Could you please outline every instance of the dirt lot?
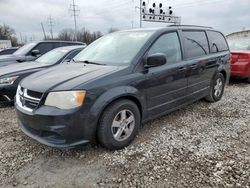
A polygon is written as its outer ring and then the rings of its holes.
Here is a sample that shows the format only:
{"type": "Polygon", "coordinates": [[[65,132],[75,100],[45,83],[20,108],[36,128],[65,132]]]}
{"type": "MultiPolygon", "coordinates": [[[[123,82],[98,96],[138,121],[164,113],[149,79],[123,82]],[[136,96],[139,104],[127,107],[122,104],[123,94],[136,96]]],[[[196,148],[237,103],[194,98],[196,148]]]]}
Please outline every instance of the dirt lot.
{"type": "Polygon", "coordinates": [[[126,149],[114,152],[108,151],[98,146],[89,146],[68,151],[53,149],[42,145],[24,135],[18,128],[13,107],[0,108],[0,187],[96,187],[212,187],[250,187],[250,85],[243,82],[230,84],[226,89],[224,97],[220,102],[211,104],[201,101],[190,106],[153,121],[146,124],[134,142],[126,149]]]}

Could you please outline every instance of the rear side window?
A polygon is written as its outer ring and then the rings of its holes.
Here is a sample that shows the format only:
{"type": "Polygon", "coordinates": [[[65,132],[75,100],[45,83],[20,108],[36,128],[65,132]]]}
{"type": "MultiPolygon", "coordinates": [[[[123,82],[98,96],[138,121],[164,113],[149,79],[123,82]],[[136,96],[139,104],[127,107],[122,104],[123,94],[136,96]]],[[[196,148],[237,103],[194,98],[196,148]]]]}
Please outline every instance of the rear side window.
{"type": "Polygon", "coordinates": [[[209,53],[209,49],[208,42],[206,35],[204,31],[183,31],[183,36],[184,46],[186,54],[187,59],[190,59],[198,57],[203,56],[209,53]]]}
{"type": "Polygon", "coordinates": [[[40,54],[42,55],[53,49],[54,49],[54,47],[53,43],[50,43],[44,42],[39,44],[38,43],[37,47],[33,48],[36,50],[39,50],[40,54]]]}
{"type": "Polygon", "coordinates": [[[148,54],[151,55],[158,53],[162,53],[166,55],[167,60],[167,64],[170,64],[181,61],[182,57],[180,45],[179,38],[176,32],[172,32],[174,33],[163,34],[165,35],[160,36],[150,49],[148,54]]]}
{"type": "Polygon", "coordinates": [[[70,60],[74,58],[81,50],[82,49],[78,49],[74,51],[67,55],[68,56],[64,59],[70,60]]]}
{"type": "Polygon", "coordinates": [[[209,41],[211,53],[221,52],[222,51],[226,51],[228,50],[228,46],[224,37],[221,33],[214,31],[207,31],[207,33],[209,41]]]}

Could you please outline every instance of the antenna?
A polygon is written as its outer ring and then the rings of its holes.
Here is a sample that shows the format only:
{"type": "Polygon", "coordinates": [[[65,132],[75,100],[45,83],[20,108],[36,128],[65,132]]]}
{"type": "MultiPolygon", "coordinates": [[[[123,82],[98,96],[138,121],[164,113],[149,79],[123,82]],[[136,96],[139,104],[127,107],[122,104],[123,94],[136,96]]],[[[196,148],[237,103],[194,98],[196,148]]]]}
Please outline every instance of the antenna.
{"type": "Polygon", "coordinates": [[[81,11],[78,9],[78,5],[75,4],[75,0],[72,0],[72,4],[70,6],[69,12],[70,10],[72,13],[73,18],[74,16],[74,24],[75,28],[74,33],[74,38],[76,42],[77,40],[77,28],[76,17],[80,15],[77,14],[81,11]]]}

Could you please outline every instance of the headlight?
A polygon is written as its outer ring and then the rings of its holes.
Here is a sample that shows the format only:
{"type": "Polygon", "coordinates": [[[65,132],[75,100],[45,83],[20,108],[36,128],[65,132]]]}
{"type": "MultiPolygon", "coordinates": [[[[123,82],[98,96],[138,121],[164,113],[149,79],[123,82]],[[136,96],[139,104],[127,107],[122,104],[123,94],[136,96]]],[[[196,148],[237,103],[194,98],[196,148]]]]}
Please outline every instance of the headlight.
{"type": "Polygon", "coordinates": [[[62,109],[70,109],[78,107],[82,105],[84,101],[86,93],[86,91],[64,91],[60,92],[53,92],[49,93],[46,99],[45,104],[47,106],[53,106],[62,109]]]}
{"type": "Polygon", "coordinates": [[[19,76],[14,76],[12,77],[0,78],[0,85],[12,85],[14,82],[18,77],[19,76]]]}

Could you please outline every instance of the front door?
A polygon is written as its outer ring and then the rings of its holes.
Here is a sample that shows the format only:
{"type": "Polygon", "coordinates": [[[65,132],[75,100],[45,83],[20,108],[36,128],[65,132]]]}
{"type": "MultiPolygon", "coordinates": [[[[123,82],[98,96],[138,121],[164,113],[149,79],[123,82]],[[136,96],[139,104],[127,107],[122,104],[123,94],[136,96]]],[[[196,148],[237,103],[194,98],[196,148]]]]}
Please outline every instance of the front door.
{"type": "Polygon", "coordinates": [[[187,68],[186,64],[182,60],[182,52],[179,37],[177,32],[173,32],[164,34],[157,39],[148,52],[148,56],[158,53],[162,53],[166,55],[167,63],[164,65],[156,67],[152,67],[148,69],[147,78],[146,85],[147,83],[147,92],[146,90],[147,98],[147,107],[148,115],[152,116],[166,112],[184,103],[187,92],[187,83],[186,72],[187,68]]]}

